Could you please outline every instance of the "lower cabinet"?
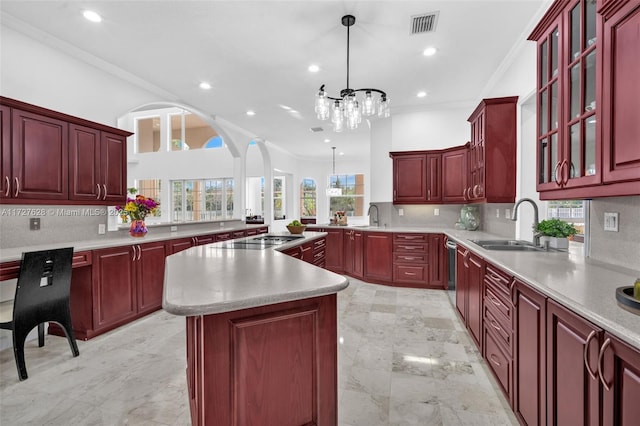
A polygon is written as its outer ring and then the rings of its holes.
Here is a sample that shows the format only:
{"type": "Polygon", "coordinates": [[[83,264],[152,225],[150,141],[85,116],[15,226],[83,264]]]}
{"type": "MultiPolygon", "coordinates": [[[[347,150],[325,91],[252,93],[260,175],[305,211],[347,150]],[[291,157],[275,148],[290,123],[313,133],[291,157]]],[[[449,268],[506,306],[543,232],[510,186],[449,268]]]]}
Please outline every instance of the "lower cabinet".
{"type": "Polygon", "coordinates": [[[484,260],[469,250],[458,244],[457,252],[456,275],[456,307],[477,347],[482,351],[482,340],[483,330],[482,311],[484,260]]]}
{"type": "Polygon", "coordinates": [[[186,317],[187,381],[192,425],[337,425],[337,327],[336,294],[211,315],[186,317]]]}
{"type": "Polygon", "coordinates": [[[343,229],[332,227],[326,227],[318,228],[312,227],[311,231],[323,232],[327,233],[326,239],[325,262],[325,269],[338,273],[344,272],[344,244],[343,229]]]}
{"type": "Polygon", "coordinates": [[[640,417],[640,350],[631,347],[608,333],[604,333],[604,341],[599,352],[599,376],[602,387],[603,426],[629,426],[638,424],[640,417]]]}
{"type": "Polygon", "coordinates": [[[413,287],[427,288],[429,284],[429,247],[428,234],[406,233],[393,233],[393,282],[396,284],[413,287]]]}
{"type": "Polygon", "coordinates": [[[515,335],[514,358],[515,365],[514,372],[514,393],[513,408],[517,418],[522,424],[531,426],[545,424],[546,420],[546,335],[545,323],[546,319],[546,297],[520,281],[516,280],[515,285],[515,316],[514,331],[515,335]]]}
{"type": "Polygon", "coordinates": [[[282,253],[292,257],[297,258],[320,267],[325,267],[326,238],[320,238],[312,241],[282,250],[282,253]]]}
{"type": "Polygon", "coordinates": [[[365,280],[381,282],[392,282],[393,278],[392,252],[393,248],[393,234],[386,232],[366,232],[363,237],[364,253],[364,276],[365,280]]]}
{"type": "Polygon", "coordinates": [[[107,331],[131,320],[161,308],[166,250],[164,241],[98,250],[93,251],[93,298],[94,314],[93,331],[107,331]]]}
{"type": "Polygon", "coordinates": [[[439,288],[446,289],[448,285],[448,279],[447,275],[448,267],[448,252],[445,246],[445,234],[428,234],[429,251],[428,255],[429,269],[429,286],[432,288],[439,288]]]}
{"type": "Polygon", "coordinates": [[[364,259],[363,252],[364,248],[363,239],[363,232],[356,230],[348,230],[343,233],[344,255],[344,272],[352,277],[361,279],[364,278],[364,267],[363,263],[364,259]]]}
{"type": "MultiPolygon", "coordinates": [[[[598,426],[600,421],[599,403],[600,399],[600,384],[598,374],[598,351],[603,334],[602,330],[553,301],[547,300],[546,359],[547,425],[563,425],[576,424],[588,426],[598,426]]],[[[640,398],[638,393],[635,398],[640,398]]]]}

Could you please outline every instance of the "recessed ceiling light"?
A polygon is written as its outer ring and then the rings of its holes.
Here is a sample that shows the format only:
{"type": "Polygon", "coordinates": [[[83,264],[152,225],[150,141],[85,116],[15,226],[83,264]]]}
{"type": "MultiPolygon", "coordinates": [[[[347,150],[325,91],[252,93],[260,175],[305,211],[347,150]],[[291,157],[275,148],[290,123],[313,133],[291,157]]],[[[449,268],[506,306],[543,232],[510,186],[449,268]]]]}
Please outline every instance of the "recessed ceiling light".
{"type": "Polygon", "coordinates": [[[426,56],[433,56],[436,52],[437,51],[435,47],[428,47],[423,51],[423,55],[426,56]]]}
{"type": "Polygon", "coordinates": [[[340,152],[339,154],[340,156],[344,156],[346,154],[344,152],[340,152]]]}
{"type": "Polygon", "coordinates": [[[427,96],[427,93],[425,91],[422,91],[418,92],[416,96],[419,98],[422,98],[427,96]]]}
{"type": "Polygon", "coordinates": [[[246,113],[246,115],[250,116],[254,116],[255,114],[256,113],[252,110],[248,110],[246,113]]]}
{"type": "Polygon", "coordinates": [[[324,143],[328,143],[332,140],[329,139],[324,139],[324,143]]]}
{"type": "Polygon", "coordinates": [[[314,73],[319,71],[319,66],[314,64],[313,64],[309,66],[308,69],[309,72],[313,72],[314,73]]]}
{"type": "Polygon", "coordinates": [[[87,10],[83,11],[83,16],[88,20],[92,22],[96,22],[97,23],[102,21],[102,20],[101,16],[97,13],[93,11],[87,10]]]}
{"type": "Polygon", "coordinates": [[[204,90],[208,90],[212,88],[211,87],[210,83],[206,82],[201,82],[199,85],[200,88],[204,90]]]}

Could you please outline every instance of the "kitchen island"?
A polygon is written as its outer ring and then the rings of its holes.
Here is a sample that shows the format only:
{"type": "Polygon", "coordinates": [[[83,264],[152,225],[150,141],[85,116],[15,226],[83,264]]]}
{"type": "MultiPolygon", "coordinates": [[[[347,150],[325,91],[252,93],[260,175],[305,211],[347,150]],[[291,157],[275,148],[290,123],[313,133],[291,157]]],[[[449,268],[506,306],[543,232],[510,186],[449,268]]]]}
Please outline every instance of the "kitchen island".
{"type": "Polygon", "coordinates": [[[289,425],[311,424],[337,425],[337,336],[336,293],[348,286],[347,278],[285,255],[278,251],[322,237],[326,234],[308,232],[299,240],[273,248],[255,249],[240,249],[224,242],[195,247],[167,257],[163,301],[163,308],[170,313],[186,317],[187,339],[187,377],[192,421],[194,425],[268,424],[289,425]]]}

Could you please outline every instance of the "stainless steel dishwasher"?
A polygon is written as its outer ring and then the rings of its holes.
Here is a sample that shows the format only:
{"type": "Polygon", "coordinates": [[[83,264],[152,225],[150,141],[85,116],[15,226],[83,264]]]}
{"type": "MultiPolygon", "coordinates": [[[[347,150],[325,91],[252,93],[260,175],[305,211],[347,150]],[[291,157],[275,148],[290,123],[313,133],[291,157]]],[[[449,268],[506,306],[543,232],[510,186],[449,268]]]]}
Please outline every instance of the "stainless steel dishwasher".
{"type": "Polygon", "coordinates": [[[448,252],[448,290],[455,291],[456,281],[456,276],[455,278],[456,270],[456,250],[457,246],[455,242],[451,240],[447,239],[446,243],[446,247],[448,252]]]}

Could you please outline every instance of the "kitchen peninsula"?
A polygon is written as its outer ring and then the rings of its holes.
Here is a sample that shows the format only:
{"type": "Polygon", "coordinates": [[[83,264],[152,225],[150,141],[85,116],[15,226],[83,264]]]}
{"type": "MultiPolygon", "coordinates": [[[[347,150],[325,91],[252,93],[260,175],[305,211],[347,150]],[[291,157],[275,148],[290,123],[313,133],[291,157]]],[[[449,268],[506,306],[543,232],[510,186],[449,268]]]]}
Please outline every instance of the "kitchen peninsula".
{"type": "Polygon", "coordinates": [[[225,242],[194,247],[167,257],[163,301],[163,308],[170,313],[187,317],[187,377],[192,421],[193,425],[216,424],[304,424],[337,425],[337,334],[336,293],[349,285],[346,278],[278,252],[325,237],[325,233],[307,232],[298,240],[280,245],[276,250],[268,247],[238,248],[240,244],[225,242]]]}

